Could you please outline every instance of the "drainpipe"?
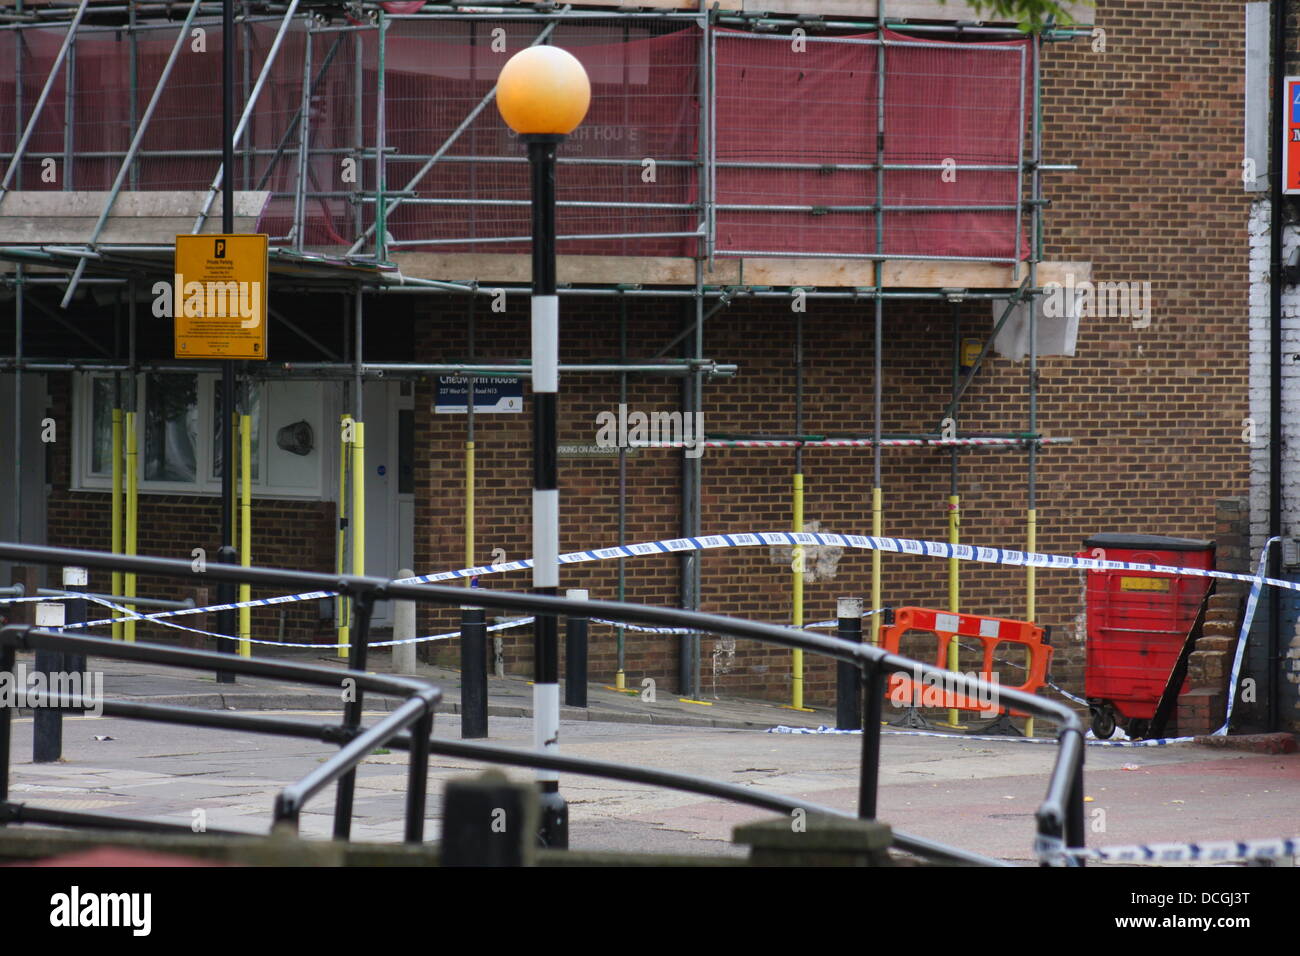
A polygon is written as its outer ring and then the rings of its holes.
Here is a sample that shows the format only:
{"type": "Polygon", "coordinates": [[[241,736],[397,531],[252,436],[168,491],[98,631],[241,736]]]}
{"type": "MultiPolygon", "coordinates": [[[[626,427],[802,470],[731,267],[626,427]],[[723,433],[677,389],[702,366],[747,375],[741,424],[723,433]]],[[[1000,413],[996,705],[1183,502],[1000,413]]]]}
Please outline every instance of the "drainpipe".
{"type": "MultiPolygon", "coordinates": [[[[1287,105],[1285,92],[1287,0],[1273,0],[1273,55],[1272,60],[1273,110],[1270,191],[1270,395],[1269,537],[1282,535],[1281,504],[1282,458],[1282,336],[1283,164],[1282,149],[1287,105]]],[[[1269,731],[1279,731],[1281,723],[1280,689],[1279,685],[1281,596],[1278,588],[1272,587],[1269,594],[1270,607],[1266,660],[1269,709],[1267,724],[1269,731]]],[[[1275,578],[1280,577],[1280,548],[1274,546],[1269,557],[1269,575],[1275,578]]]]}

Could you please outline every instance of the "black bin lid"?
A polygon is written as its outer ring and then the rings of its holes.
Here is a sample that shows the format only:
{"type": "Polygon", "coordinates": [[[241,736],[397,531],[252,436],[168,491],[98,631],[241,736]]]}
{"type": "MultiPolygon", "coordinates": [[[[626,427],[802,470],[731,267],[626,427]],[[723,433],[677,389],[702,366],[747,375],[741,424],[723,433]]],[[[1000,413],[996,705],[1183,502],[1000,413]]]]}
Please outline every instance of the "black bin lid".
{"type": "Polygon", "coordinates": [[[1216,544],[1210,540],[1185,538],[1146,534],[1118,533],[1100,533],[1086,538],[1083,545],[1085,549],[1094,547],[1107,548],[1170,551],[1198,551],[1213,550],[1216,544]]]}

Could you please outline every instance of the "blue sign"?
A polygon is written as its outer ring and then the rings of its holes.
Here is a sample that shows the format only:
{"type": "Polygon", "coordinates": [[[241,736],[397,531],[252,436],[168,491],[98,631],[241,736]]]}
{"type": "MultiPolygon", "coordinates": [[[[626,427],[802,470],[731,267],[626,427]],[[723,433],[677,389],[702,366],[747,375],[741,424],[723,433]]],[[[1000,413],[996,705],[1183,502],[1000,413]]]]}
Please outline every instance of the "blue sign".
{"type": "MultiPolygon", "coordinates": [[[[523,391],[521,378],[515,377],[473,378],[474,413],[521,413],[523,409],[523,391]]],[[[434,412],[438,413],[463,414],[467,412],[468,394],[471,379],[465,377],[453,376],[439,376],[434,412]]]]}

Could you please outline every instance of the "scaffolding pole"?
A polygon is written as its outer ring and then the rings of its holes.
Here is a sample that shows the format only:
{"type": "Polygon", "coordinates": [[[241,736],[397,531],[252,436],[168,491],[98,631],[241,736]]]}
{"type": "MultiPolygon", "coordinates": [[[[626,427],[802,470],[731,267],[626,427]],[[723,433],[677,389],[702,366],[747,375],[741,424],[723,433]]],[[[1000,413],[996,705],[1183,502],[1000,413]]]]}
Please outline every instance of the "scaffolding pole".
{"type": "MultiPolygon", "coordinates": [[[[199,7],[200,0],[194,0],[164,66],[144,114],[135,130],[130,144],[87,242],[87,247],[94,248],[110,216],[122,187],[128,178],[137,152],[147,131],[154,112],[165,88],[181,49],[189,38],[189,31],[199,7]]],[[[78,261],[59,306],[66,309],[71,301],[84,273],[88,259],[82,258],[78,261]]],[[[69,181],[72,162],[66,161],[65,182],[69,181]]],[[[132,76],[133,87],[136,79],[134,72],[132,76]]],[[[68,129],[72,130],[73,124],[68,123],[68,129]]],[[[135,98],[132,94],[132,109],[135,98]]]]}
{"type": "MultiPolygon", "coordinates": [[[[948,542],[955,547],[960,543],[959,455],[958,447],[952,446],[950,453],[950,474],[948,504],[948,542]]],[[[952,304],[952,358],[951,381],[952,394],[955,400],[960,378],[961,346],[961,313],[960,298],[954,297],[952,304]]],[[[953,614],[959,613],[959,587],[960,561],[955,557],[948,559],[948,610],[953,614]]],[[[949,642],[947,664],[949,670],[958,671],[960,663],[960,650],[958,642],[955,638],[949,642]]],[[[948,711],[948,724],[955,728],[959,727],[960,715],[958,709],[953,708],[948,711]]],[[[956,416],[955,409],[951,423],[951,434],[956,437],[956,416]]]]}
{"type": "MultiPolygon", "coordinates": [[[[792,628],[802,629],[804,622],[804,590],[806,559],[804,546],[797,543],[792,546],[791,579],[792,628]]],[[[803,312],[795,311],[794,365],[795,377],[795,432],[802,435],[804,428],[803,387],[803,312]]],[[[803,445],[797,445],[794,450],[792,484],[792,531],[797,534],[804,532],[804,496],[803,445]]],[[[802,650],[797,648],[791,651],[791,709],[804,711],[804,704],[804,663],[802,650]]]]}
{"type": "MultiPolygon", "coordinates": [[[[273,41],[255,85],[248,98],[232,137],[231,148],[238,146],[258,100],[280,51],[285,35],[299,4],[300,0],[291,0],[273,41]]],[[[201,209],[191,230],[191,234],[197,234],[202,230],[218,191],[222,189],[229,189],[229,185],[225,181],[225,165],[224,160],[212,181],[201,209]]]]}
{"type": "MultiPolygon", "coordinates": [[[[1031,187],[1034,200],[1040,198],[1041,179],[1037,164],[1041,157],[1041,95],[1040,72],[1041,39],[1036,34],[1032,40],[1033,59],[1032,158],[1034,166],[1031,176],[1031,187]]],[[[1028,427],[1032,433],[1037,429],[1038,376],[1037,327],[1039,298],[1031,295],[1028,302],[1029,348],[1028,395],[1028,427]]],[[[1027,447],[1027,487],[1026,550],[1032,553],[1037,551],[1037,465],[1038,445],[1032,444],[1027,447]]],[[[1034,204],[1033,209],[1033,236],[1031,242],[1028,285],[1035,288],[1037,280],[1037,266],[1041,251],[1041,206],[1034,204]]],[[[1036,594],[1036,569],[1029,564],[1026,568],[1026,620],[1032,623],[1037,619],[1036,594]]],[[[1034,719],[1031,715],[1026,717],[1024,734],[1032,738],[1034,731],[1034,719]]]]}
{"type": "MultiPolygon", "coordinates": [[[[0,204],[9,191],[11,182],[17,170],[31,138],[34,133],[57,76],[69,53],[82,18],[86,10],[89,0],[81,0],[70,23],[58,52],[52,64],[44,85],[2,180],[0,184],[0,204]]],[[[18,69],[17,84],[21,88],[21,68],[18,69]]],[[[17,63],[21,64],[21,57],[17,63]]]]}
{"type": "MultiPolygon", "coordinates": [[[[618,545],[622,548],[626,543],[627,493],[627,449],[625,443],[620,442],[618,449],[618,545]]],[[[626,689],[625,678],[625,627],[620,623],[616,628],[616,662],[615,689],[622,691],[626,689]]],[[[625,363],[627,355],[627,299],[620,296],[619,323],[620,361],[625,363]]],[[[626,599],[626,559],[620,556],[618,562],[617,600],[623,603],[626,599]]],[[[627,373],[622,371],[619,375],[619,407],[627,407],[627,373]]]]}
{"type": "MultiPolygon", "coordinates": [[[[252,527],[252,488],[251,484],[252,466],[252,416],[248,414],[247,385],[245,382],[245,398],[242,412],[239,416],[240,516],[240,564],[245,567],[251,567],[252,527]]],[[[243,657],[251,657],[251,607],[240,607],[238,619],[239,642],[238,653],[243,657]]],[[[242,581],[239,587],[239,601],[243,603],[251,600],[251,585],[242,581]]]]}
{"type": "MultiPolygon", "coordinates": [[[[882,445],[883,429],[882,387],[883,369],[883,263],[879,258],[874,260],[873,434],[872,536],[883,537],[882,445]]],[[[884,162],[885,140],[885,47],[881,44],[877,49],[876,127],[876,165],[881,166],[884,162]]],[[[875,244],[877,255],[884,252],[883,210],[884,198],[884,169],[878,168],[875,177],[877,210],[875,214],[875,244]]],[[[882,577],[882,557],[880,549],[873,549],[871,569],[871,608],[883,608],[882,577]]],[[[881,622],[878,614],[874,619],[871,631],[873,644],[879,645],[881,622]]],[[[885,0],[878,0],[877,15],[883,21],[885,0]]]]}
{"type": "MultiPolygon", "coordinates": [[[[411,193],[423,178],[443,156],[455,141],[463,134],[482,111],[494,101],[496,94],[495,84],[448,137],[443,144],[411,178],[403,189],[402,193],[411,193]]],[[[555,15],[556,19],[541,31],[529,46],[545,43],[559,22],[559,18],[567,14],[571,7],[566,5],[555,15]]],[[[364,245],[366,240],[376,232],[377,222],[366,229],[347,251],[347,256],[355,255],[364,245]]],[[[402,197],[397,197],[388,209],[391,214],[402,202],[402,197]]],[[[383,41],[381,33],[380,47],[382,52],[383,41]]],[[[382,68],[380,69],[380,79],[382,84],[382,68]]],[[[530,237],[524,237],[523,241],[529,241],[530,237]]],[[[402,19],[400,16],[391,19],[402,19]]]]}

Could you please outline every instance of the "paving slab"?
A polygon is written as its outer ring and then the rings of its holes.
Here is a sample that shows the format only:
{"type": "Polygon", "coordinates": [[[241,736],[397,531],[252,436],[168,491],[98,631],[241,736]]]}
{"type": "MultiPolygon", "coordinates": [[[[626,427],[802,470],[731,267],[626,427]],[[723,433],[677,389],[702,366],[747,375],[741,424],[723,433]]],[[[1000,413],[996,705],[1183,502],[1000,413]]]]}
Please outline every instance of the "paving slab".
{"type": "MultiPolygon", "coordinates": [[[[168,705],[231,710],[342,710],[344,693],[261,678],[239,677],[236,683],[218,683],[213,674],[92,656],[89,667],[103,674],[104,697],[145,701],[168,705]]],[[[651,699],[644,699],[641,689],[621,693],[602,681],[588,684],[588,708],[561,706],[561,718],[566,721],[588,720],[763,730],[777,724],[806,727],[835,723],[834,709],[795,711],[776,702],[713,697],[690,701],[659,686],[651,699]]],[[[489,677],[489,717],[532,717],[532,682],[523,676],[489,677]]],[[[454,715],[460,714],[461,674],[455,669],[418,663],[417,673],[443,690],[439,713],[454,715]]],[[[337,668],[341,682],[347,674],[347,664],[327,649],[296,651],[258,648],[258,656],[305,662],[337,668]]],[[[368,672],[392,674],[390,653],[378,652],[370,654],[368,672]]],[[[367,695],[366,708],[384,712],[399,703],[398,699],[367,695]]],[[[34,654],[19,654],[19,661],[32,670],[34,654]]]]}

